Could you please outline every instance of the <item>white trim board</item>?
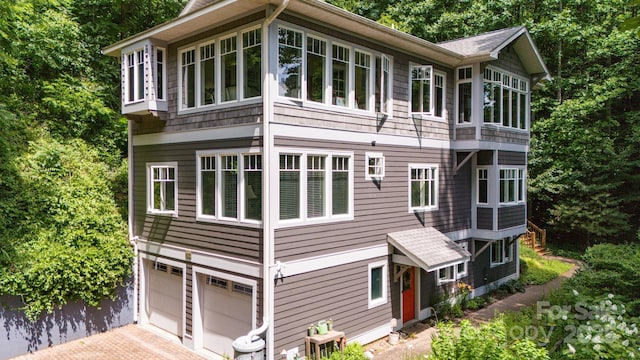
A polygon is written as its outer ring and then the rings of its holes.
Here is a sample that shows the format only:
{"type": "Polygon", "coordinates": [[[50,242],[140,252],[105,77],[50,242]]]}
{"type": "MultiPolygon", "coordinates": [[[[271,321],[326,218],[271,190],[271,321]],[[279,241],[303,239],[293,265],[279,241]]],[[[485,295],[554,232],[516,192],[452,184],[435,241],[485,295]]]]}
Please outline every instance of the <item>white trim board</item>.
{"type": "Polygon", "coordinates": [[[327,140],[351,143],[363,143],[370,144],[373,142],[380,145],[404,146],[422,148],[451,149],[453,142],[449,140],[429,139],[419,139],[415,136],[408,136],[368,133],[356,131],[318,128],[274,123],[271,127],[273,135],[274,136],[320,140],[327,140]]]}
{"type": "Polygon", "coordinates": [[[190,262],[194,264],[209,267],[215,264],[215,268],[251,277],[262,277],[262,269],[261,264],[241,259],[203,252],[170,245],[157,243],[138,238],[139,250],[145,253],[145,257],[154,260],[159,256],[171,258],[181,261],[185,261],[187,251],[191,251],[191,258],[190,262]]]}
{"type": "Polygon", "coordinates": [[[393,327],[391,325],[391,321],[385,325],[375,328],[347,339],[347,343],[359,343],[365,345],[389,335],[389,333],[393,331],[393,327]]]}
{"type": "Polygon", "coordinates": [[[158,133],[133,136],[133,146],[140,146],[161,144],[180,143],[238,138],[247,138],[258,137],[262,135],[262,124],[250,124],[244,125],[202,129],[197,129],[168,133],[158,133]]]}
{"type": "Polygon", "coordinates": [[[382,257],[388,255],[388,244],[382,245],[323,255],[296,260],[280,264],[278,276],[284,276],[282,277],[292,276],[351,263],[361,261],[382,257]]]}

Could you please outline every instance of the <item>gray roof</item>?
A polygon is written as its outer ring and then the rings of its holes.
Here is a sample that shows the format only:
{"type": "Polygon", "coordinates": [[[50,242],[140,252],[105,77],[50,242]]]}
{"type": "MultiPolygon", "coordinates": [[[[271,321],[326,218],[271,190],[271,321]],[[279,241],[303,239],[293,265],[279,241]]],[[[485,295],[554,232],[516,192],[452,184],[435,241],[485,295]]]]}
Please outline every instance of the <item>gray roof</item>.
{"type": "Polygon", "coordinates": [[[433,227],[429,227],[390,233],[388,235],[388,241],[395,247],[426,271],[433,271],[441,268],[470,260],[471,254],[451,240],[445,235],[433,227]]]}
{"type": "Polygon", "coordinates": [[[438,45],[447,49],[466,56],[470,56],[483,53],[492,53],[499,50],[506,45],[514,40],[513,37],[518,36],[525,30],[524,26],[502,29],[464,38],[438,43],[438,45]]]}

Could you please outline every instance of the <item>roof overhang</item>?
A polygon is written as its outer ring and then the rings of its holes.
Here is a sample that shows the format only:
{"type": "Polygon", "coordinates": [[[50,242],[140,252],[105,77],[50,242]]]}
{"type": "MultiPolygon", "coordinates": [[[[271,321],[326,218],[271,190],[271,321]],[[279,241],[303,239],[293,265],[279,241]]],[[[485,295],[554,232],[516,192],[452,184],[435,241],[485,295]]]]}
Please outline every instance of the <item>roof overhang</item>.
{"type": "MultiPolygon", "coordinates": [[[[388,27],[368,19],[349,12],[320,0],[290,0],[285,11],[295,13],[311,21],[317,22],[329,27],[343,30],[365,39],[383,44],[388,47],[423,58],[428,58],[445,65],[452,66],[457,66],[466,58],[462,55],[443,48],[433,43],[388,27]]],[[[103,48],[103,53],[110,56],[119,56],[122,49],[149,38],[166,43],[171,43],[220,24],[226,23],[235,18],[260,11],[264,11],[268,5],[281,5],[283,1],[271,0],[221,0],[176,18],[170,21],[103,48]]]]}
{"type": "Polygon", "coordinates": [[[471,258],[471,254],[446,236],[433,227],[429,227],[389,233],[387,238],[388,242],[400,251],[416,264],[428,272],[437,270],[441,268],[469,261],[471,258]]]}

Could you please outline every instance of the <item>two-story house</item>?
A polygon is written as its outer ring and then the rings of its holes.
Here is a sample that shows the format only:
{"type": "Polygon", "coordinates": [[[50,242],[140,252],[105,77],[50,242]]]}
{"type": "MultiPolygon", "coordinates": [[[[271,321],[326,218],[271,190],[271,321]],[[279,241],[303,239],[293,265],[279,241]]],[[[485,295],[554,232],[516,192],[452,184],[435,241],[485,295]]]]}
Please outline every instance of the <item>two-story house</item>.
{"type": "Polygon", "coordinates": [[[475,296],[518,275],[518,236],[526,230],[526,169],[529,140],[531,90],[549,73],[525,27],[506,29],[436,45],[316,0],[190,0],[178,18],[104,48],[104,53],[121,59],[122,113],[129,119],[130,235],[136,250],[136,319],[178,337],[185,346],[215,358],[233,354],[232,340],[262,326],[268,359],[283,351],[304,355],[304,340],[310,323],[332,318],[335,328],[345,332],[349,341],[370,342],[412,322],[431,316],[431,307],[459,282],[471,284],[475,296]]]}

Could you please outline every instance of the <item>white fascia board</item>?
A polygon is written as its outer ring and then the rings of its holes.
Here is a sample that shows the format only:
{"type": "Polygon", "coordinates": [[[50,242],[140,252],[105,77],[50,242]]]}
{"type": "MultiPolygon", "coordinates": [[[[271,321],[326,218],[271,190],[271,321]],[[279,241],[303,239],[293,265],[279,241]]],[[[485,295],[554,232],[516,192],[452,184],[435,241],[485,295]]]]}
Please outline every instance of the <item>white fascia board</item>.
{"type": "Polygon", "coordinates": [[[453,142],[453,149],[461,151],[486,150],[499,150],[503,151],[526,152],[530,151],[528,145],[505,143],[489,141],[467,140],[457,140],[453,142]]]}
{"type": "Polygon", "coordinates": [[[292,276],[351,263],[366,260],[383,257],[388,255],[388,247],[386,243],[382,245],[323,255],[281,263],[278,275],[283,277],[292,276]]]}

